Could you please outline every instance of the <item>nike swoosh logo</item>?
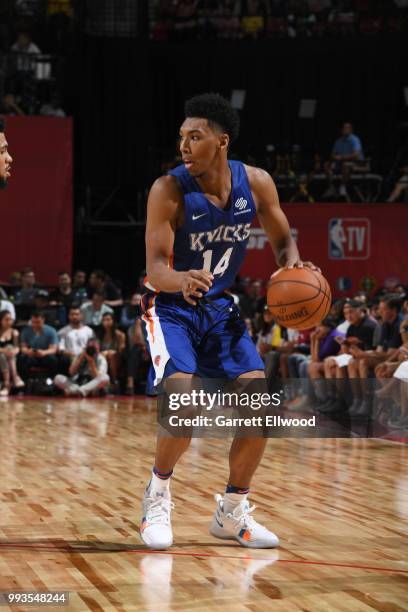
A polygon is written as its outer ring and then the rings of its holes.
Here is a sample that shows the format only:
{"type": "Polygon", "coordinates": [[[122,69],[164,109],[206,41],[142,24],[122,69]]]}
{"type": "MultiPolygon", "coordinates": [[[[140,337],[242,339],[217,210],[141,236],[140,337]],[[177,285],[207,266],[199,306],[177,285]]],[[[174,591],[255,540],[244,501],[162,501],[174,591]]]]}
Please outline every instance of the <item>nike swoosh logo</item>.
{"type": "Polygon", "coordinates": [[[218,518],[216,516],[215,519],[218,524],[221,528],[223,528],[223,524],[219,522],[218,518]]]}
{"type": "Polygon", "coordinates": [[[192,216],[192,220],[194,221],[208,214],[206,213],[205,213],[198,215],[194,215],[192,216]]]}

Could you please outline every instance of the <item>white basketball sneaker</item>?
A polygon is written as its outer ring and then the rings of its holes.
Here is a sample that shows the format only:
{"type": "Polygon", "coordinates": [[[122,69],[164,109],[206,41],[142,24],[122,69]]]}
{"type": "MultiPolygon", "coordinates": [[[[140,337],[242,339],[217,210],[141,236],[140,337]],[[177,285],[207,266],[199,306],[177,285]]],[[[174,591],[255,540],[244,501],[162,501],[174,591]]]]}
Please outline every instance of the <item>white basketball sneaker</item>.
{"type": "Polygon", "coordinates": [[[232,513],[224,513],[224,505],[223,498],[220,494],[216,494],[215,499],[217,506],[210,528],[210,533],[214,536],[221,539],[236,539],[242,546],[252,548],[273,548],[279,546],[279,540],[276,535],[255,521],[251,514],[255,508],[255,506],[250,507],[247,500],[240,502],[234,509],[232,513]]]}
{"type": "Polygon", "coordinates": [[[171,510],[174,506],[169,491],[160,492],[150,491],[149,485],[145,491],[142,506],[143,517],[140,529],[140,536],[144,543],[151,549],[161,550],[169,548],[173,542],[173,537],[170,519],[171,510]]]}

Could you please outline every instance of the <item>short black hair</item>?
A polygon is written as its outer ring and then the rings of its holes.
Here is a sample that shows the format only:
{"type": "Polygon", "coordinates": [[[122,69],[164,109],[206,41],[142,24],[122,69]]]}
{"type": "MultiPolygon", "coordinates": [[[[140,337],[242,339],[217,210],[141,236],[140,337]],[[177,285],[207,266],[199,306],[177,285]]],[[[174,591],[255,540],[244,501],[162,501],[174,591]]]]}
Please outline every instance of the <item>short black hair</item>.
{"type": "Polygon", "coordinates": [[[235,141],[239,134],[240,121],[237,111],[231,106],[230,102],[219,94],[215,93],[206,93],[197,95],[186,101],[185,106],[185,117],[206,118],[210,127],[217,127],[229,135],[231,142],[235,141]]]}
{"type": "Polygon", "coordinates": [[[386,295],[380,298],[380,302],[382,302],[386,304],[388,308],[392,309],[399,310],[402,302],[403,297],[397,294],[386,294],[386,295]]]}
{"type": "Polygon", "coordinates": [[[94,270],[90,273],[96,276],[96,277],[104,281],[106,280],[106,274],[103,270],[99,269],[96,269],[94,270]]]}
{"type": "Polygon", "coordinates": [[[361,309],[365,307],[365,305],[362,301],[355,299],[351,299],[348,303],[351,309],[357,309],[361,308],[361,309]]]}
{"type": "Polygon", "coordinates": [[[32,318],[42,318],[44,321],[45,319],[45,314],[43,311],[39,310],[34,310],[31,315],[32,318]]]}

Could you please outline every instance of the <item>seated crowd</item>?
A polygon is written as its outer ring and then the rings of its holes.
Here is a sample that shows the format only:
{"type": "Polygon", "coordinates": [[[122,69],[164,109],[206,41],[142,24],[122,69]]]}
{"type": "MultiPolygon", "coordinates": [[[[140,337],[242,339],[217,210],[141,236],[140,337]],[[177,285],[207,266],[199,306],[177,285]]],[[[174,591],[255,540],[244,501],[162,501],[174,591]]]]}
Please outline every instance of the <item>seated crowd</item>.
{"type": "Polygon", "coordinates": [[[271,384],[277,380],[288,383],[286,387],[286,408],[290,410],[317,412],[321,414],[332,414],[346,412],[353,417],[366,417],[372,414],[385,425],[399,429],[408,429],[408,301],[404,287],[400,284],[392,288],[392,292],[379,291],[370,302],[364,292],[360,292],[353,297],[334,302],[329,314],[317,328],[301,331],[283,328],[274,322],[262,296],[262,284],[258,281],[252,281],[247,294],[241,301],[242,310],[259,352],[265,363],[266,375],[271,384]]]}
{"type": "Polygon", "coordinates": [[[406,0],[389,0],[383,3],[376,0],[179,0],[152,0],[150,15],[150,35],[153,40],[167,40],[178,41],[195,40],[263,38],[330,37],[370,36],[382,33],[397,34],[406,28],[406,14],[408,7],[406,0]]]}
{"type": "MultiPolygon", "coordinates": [[[[266,288],[261,280],[238,279],[231,291],[259,353],[264,361],[267,379],[271,382],[278,380],[291,382],[287,388],[286,407],[291,410],[310,410],[325,414],[347,411],[352,417],[364,417],[372,414],[373,406],[383,421],[395,428],[408,428],[408,301],[405,287],[396,283],[379,291],[369,300],[364,292],[334,302],[329,314],[317,328],[301,331],[282,327],[275,323],[266,305],[266,288]]],[[[2,382],[1,395],[6,396],[12,390],[33,392],[31,382],[40,379],[68,395],[84,396],[105,391],[130,394],[144,392],[150,363],[141,316],[141,295],[143,291],[143,275],[139,279],[139,285],[124,301],[120,290],[102,270],[95,270],[88,277],[84,271],[75,272],[73,279],[65,272],[59,274],[57,287],[50,291],[36,286],[34,270],[26,267],[21,273],[12,275],[9,287],[0,290],[0,367],[2,382]]]]}
{"type": "Polygon", "coordinates": [[[58,286],[50,290],[37,286],[34,271],[30,268],[26,268],[12,275],[9,286],[0,289],[0,377],[2,384],[0,395],[7,396],[11,390],[34,392],[38,388],[62,389],[66,395],[89,395],[104,389],[114,393],[124,392],[130,395],[143,389],[142,384],[147,375],[149,360],[141,319],[141,288],[134,291],[127,301],[123,300],[120,289],[99,269],[90,274],[88,282],[86,273],[80,270],[76,272],[72,281],[70,274],[63,272],[58,275],[58,286]],[[39,381],[43,381],[43,385],[34,385],[39,381]]]}

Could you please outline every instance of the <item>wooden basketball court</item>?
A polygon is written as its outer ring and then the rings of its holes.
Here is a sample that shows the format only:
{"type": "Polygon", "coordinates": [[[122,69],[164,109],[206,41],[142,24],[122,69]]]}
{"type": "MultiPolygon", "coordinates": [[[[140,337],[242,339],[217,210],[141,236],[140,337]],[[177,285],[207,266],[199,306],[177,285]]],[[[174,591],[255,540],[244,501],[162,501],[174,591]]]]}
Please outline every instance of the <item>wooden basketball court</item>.
{"type": "Polygon", "coordinates": [[[141,398],[131,399],[76,400],[68,399],[10,399],[0,402],[0,591],[70,591],[69,610],[146,610],[150,611],[195,610],[309,612],[390,612],[408,610],[408,460],[408,446],[387,441],[355,439],[271,440],[254,482],[250,500],[257,505],[256,518],[278,534],[282,542],[279,550],[247,550],[231,542],[223,543],[209,535],[208,526],[214,507],[213,494],[224,490],[227,473],[228,440],[195,440],[175,472],[172,489],[175,508],[173,515],[175,546],[168,552],[148,552],[141,543],[138,533],[141,497],[153,460],[155,433],[155,401],[141,398]]]}

